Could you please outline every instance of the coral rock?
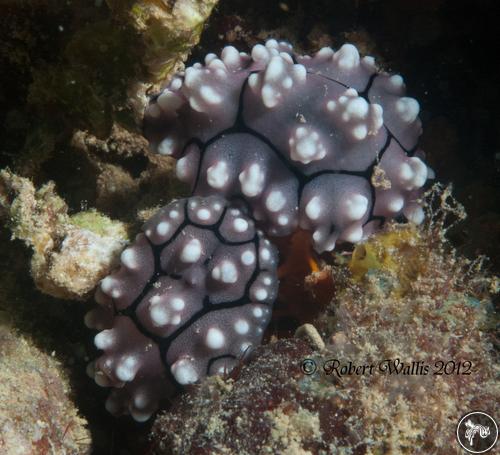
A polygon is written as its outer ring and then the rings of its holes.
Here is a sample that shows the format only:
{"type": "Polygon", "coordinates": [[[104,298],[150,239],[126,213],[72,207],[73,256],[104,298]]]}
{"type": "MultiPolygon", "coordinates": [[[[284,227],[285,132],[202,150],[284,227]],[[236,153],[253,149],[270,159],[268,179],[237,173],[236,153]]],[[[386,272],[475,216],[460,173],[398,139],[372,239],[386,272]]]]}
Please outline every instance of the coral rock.
{"type": "Polygon", "coordinates": [[[34,454],[47,455],[55,453],[68,454],[91,454],[90,435],[86,427],[86,422],[78,413],[69,395],[70,390],[66,376],[59,363],[9,327],[0,323],[0,452],[5,455],[26,454],[34,454]]]}
{"type": "Polygon", "coordinates": [[[54,184],[50,182],[37,191],[30,180],[18,176],[4,169],[0,174],[0,204],[1,214],[8,219],[14,238],[20,239],[33,249],[31,264],[31,273],[38,288],[43,292],[59,298],[82,300],[94,289],[97,283],[114,265],[127,237],[124,225],[119,222],[114,222],[96,212],[82,212],[72,217],[68,217],[66,204],[55,192],[54,184]]]}

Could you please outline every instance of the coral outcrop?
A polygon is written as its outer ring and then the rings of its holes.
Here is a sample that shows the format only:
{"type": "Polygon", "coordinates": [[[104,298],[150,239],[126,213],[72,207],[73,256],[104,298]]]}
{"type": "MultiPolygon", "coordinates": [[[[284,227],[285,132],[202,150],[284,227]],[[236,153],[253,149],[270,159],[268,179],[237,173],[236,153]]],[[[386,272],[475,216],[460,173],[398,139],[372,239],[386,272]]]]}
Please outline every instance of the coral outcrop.
{"type": "Polygon", "coordinates": [[[72,216],[68,216],[68,208],[65,202],[56,194],[54,184],[49,182],[37,190],[29,179],[20,177],[7,170],[1,170],[0,175],[0,215],[5,219],[12,231],[12,238],[23,240],[33,251],[31,263],[31,273],[38,288],[49,295],[61,298],[84,300],[95,287],[96,283],[114,267],[120,253],[127,241],[127,232],[124,224],[110,219],[94,211],[81,212],[72,216]]]}
{"type": "Polygon", "coordinates": [[[56,453],[80,455],[91,454],[91,441],[89,432],[86,427],[86,421],[81,417],[70,395],[69,383],[65,373],[59,362],[46,353],[40,350],[29,340],[7,324],[3,318],[0,322],[0,452],[6,455],[29,454],[47,455],[56,453]]]}

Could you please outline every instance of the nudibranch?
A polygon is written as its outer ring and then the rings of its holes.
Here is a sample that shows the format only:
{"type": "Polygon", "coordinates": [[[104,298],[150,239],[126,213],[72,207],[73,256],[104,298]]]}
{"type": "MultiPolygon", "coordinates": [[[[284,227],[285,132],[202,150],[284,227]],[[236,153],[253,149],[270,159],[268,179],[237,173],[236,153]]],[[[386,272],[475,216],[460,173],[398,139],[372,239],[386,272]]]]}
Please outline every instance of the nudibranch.
{"type": "Polygon", "coordinates": [[[434,176],[417,144],[421,131],[418,101],[405,95],[403,77],[379,71],[372,56],[361,58],[355,46],[346,43],[336,51],[325,47],[311,57],[296,55],[289,44],[271,40],[253,47],[249,55],[227,45],[219,57],[208,53],[203,64],[197,63],[173,77],[161,93],[153,98],[145,111],[144,134],[155,152],[176,158],[176,176],[191,186],[193,197],[168,204],[144,225],[144,230],[122,254],[120,269],[102,281],[95,297],[100,306],[86,317],[87,325],[102,331],[95,337],[95,345],[105,353],[88,369],[99,385],[115,387],[106,404],[113,414],[130,412],[136,420],[147,420],[173,385],[193,384],[207,375],[229,372],[253,346],[260,342],[277,294],[277,251],[263,235],[286,236],[301,228],[309,232],[316,252],[332,251],[339,242],[359,243],[389,218],[404,218],[419,225],[425,217],[419,200],[425,183],[434,176]]]}
{"type": "Polygon", "coordinates": [[[147,420],[157,408],[159,400],[171,393],[173,384],[187,385],[195,382],[207,375],[228,373],[260,341],[269,320],[278,288],[276,250],[255,226],[254,222],[236,208],[229,207],[222,197],[212,196],[206,198],[196,197],[175,201],[161,209],[145,225],[133,244],[121,253],[121,268],[102,281],[95,297],[100,306],[86,315],[86,325],[100,331],[95,338],[95,346],[105,352],[89,366],[89,373],[100,386],[115,387],[105,406],[113,414],[129,413],[138,421],[147,420]]]}
{"type": "Polygon", "coordinates": [[[287,236],[299,227],[311,231],[314,247],[319,252],[333,250],[337,242],[359,242],[387,219],[401,217],[419,224],[425,217],[418,201],[421,189],[432,172],[423,161],[423,153],[417,146],[421,130],[418,101],[405,95],[405,85],[401,76],[379,72],[372,57],[361,58],[355,46],[347,43],[335,52],[329,48],[323,48],[312,57],[296,55],[288,43],[271,40],[254,46],[250,54],[239,52],[232,46],[223,48],[220,59],[212,53],[206,56],[204,65],[197,63],[172,79],[166,88],[150,103],[145,113],[144,132],[155,152],[177,158],[177,177],[190,184],[194,195],[221,195],[232,201],[241,201],[248,206],[250,214],[268,235],[287,236]]]}

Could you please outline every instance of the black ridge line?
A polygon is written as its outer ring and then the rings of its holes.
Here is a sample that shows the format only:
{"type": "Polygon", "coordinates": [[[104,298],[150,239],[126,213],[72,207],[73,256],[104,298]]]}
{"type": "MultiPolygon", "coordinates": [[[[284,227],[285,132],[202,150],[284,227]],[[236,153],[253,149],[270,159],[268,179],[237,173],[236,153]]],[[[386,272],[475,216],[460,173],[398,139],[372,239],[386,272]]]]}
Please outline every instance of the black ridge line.
{"type": "MultiPolygon", "coordinates": [[[[371,178],[367,177],[371,193],[372,202],[367,220],[363,225],[363,227],[371,221],[376,220],[380,220],[382,225],[385,223],[385,217],[373,215],[376,199],[376,190],[374,186],[371,182],[371,178]]],[[[386,128],[387,133],[387,137],[386,142],[371,165],[366,169],[367,175],[371,176],[376,165],[379,164],[383,156],[389,147],[393,136],[391,132],[386,128]]]]}
{"type": "MultiPolygon", "coordinates": [[[[250,217],[251,217],[252,209],[250,204],[246,199],[242,193],[239,192],[234,194],[229,198],[230,203],[238,202],[242,203],[246,212],[245,214],[250,217]]],[[[253,218],[251,218],[254,222],[253,218]]]]}
{"type": "Polygon", "coordinates": [[[413,155],[416,151],[418,147],[418,139],[417,142],[412,148],[408,149],[402,145],[398,138],[392,133],[386,125],[384,125],[388,132],[399,146],[400,146],[404,153],[408,156],[413,156],[413,155]]]}
{"type": "Polygon", "coordinates": [[[185,216],[189,221],[189,225],[202,229],[213,228],[213,233],[218,240],[223,244],[229,246],[238,246],[243,245],[252,241],[252,239],[241,241],[232,241],[228,240],[220,233],[219,229],[223,221],[228,209],[228,206],[224,207],[224,209],[218,221],[211,225],[205,225],[197,223],[190,219],[187,212],[189,210],[186,203],[185,216]]]}
{"type": "Polygon", "coordinates": [[[210,368],[214,362],[223,358],[226,358],[237,359],[237,357],[231,354],[224,354],[226,355],[221,355],[214,357],[210,358],[207,365],[206,372],[207,376],[208,376],[210,368]]]}
{"type": "Polygon", "coordinates": [[[417,143],[412,148],[407,151],[407,155],[410,157],[413,157],[418,149],[418,140],[417,143]]]}
{"type": "Polygon", "coordinates": [[[380,73],[375,72],[370,76],[366,86],[365,87],[362,91],[358,92],[358,95],[364,98],[367,102],[371,104],[371,103],[368,97],[368,93],[371,88],[376,77],[378,77],[380,73]]]}
{"type": "Polygon", "coordinates": [[[205,151],[205,146],[201,140],[195,137],[189,140],[184,147],[181,153],[183,157],[188,146],[194,143],[199,147],[199,158],[198,162],[197,171],[194,184],[191,193],[192,195],[195,194],[196,188],[197,188],[201,173],[202,163],[204,157],[205,151]]]}
{"type": "Polygon", "coordinates": [[[321,73],[312,71],[306,71],[307,74],[315,75],[327,80],[338,84],[347,89],[351,88],[350,86],[339,81],[329,77],[321,73]]]}

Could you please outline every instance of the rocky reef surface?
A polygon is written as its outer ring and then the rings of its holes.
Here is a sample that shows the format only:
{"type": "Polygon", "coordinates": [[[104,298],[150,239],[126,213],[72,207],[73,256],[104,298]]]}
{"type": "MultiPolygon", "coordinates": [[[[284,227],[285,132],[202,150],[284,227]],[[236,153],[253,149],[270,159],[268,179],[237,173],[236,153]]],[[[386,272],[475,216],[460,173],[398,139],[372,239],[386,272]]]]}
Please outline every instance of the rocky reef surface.
{"type": "MultiPolygon", "coordinates": [[[[491,275],[500,271],[498,164],[498,124],[493,112],[499,101],[488,59],[477,58],[493,44],[492,2],[482,2],[473,13],[448,0],[371,2],[239,1],[192,0],[160,1],[149,0],[74,2],[3,0],[0,26],[0,99],[0,215],[3,225],[0,235],[0,451],[14,454],[19,446],[27,453],[296,453],[444,453],[455,445],[454,427],[460,416],[472,407],[489,411],[498,398],[497,340],[494,335],[497,282],[491,275]],[[158,91],[160,81],[204,56],[229,44],[245,50],[270,37],[291,41],[299,52],[311,53],[323,46],[339,47],[345,42],[355,43],[362,53],[374,55],[387,70],[404,73],[410,93],[421,102],[424,131],[422,145],[439,180],[454,183],[454,196],[464,204],[468,219],[450,227],[432,210],[423,229],[393,226],[355,249],[316,256],[300,236],[281,242],[280,295],[264,342],[247,365],[242,363],[229,377],[212,377],[180,397],[151,424],[137,424],[124,417],[116,420],[103,410],[106,393],[86,378],[85,365],[96,356],[91,334],[82,323],[94,287],[116,264],[122,250],[139,231],[140,224],[175,197],[188,195],[187,188],[175,179],[171,158],[152,155],[141,133],[142,115],[150,94],[158,91]],[[365,365],[391,358],[405,362],[472,361],[472,375],[359,375],[339,377],[322,369],[326,360],[337,359],[365,365]],[[304,363],[306,357],[318,365],[313,375],[304,363]]],[[[428,207],[442,207],[450,193],[441,190],[428,207]]],[[[447,215],[464,213],[447,206],[447,215]]]]}
{"type": "Polygon", "coordinates": [[[35,453],[39,455],[57,453],[65,454],[80,453],[90,453],[91,439],[86,420],[80,416],[71,396],[69,382],[60,363],[50,354],[38,348],[15,329],[2,320],[0,328],[0,450],[6,455],[35,453]]]}

